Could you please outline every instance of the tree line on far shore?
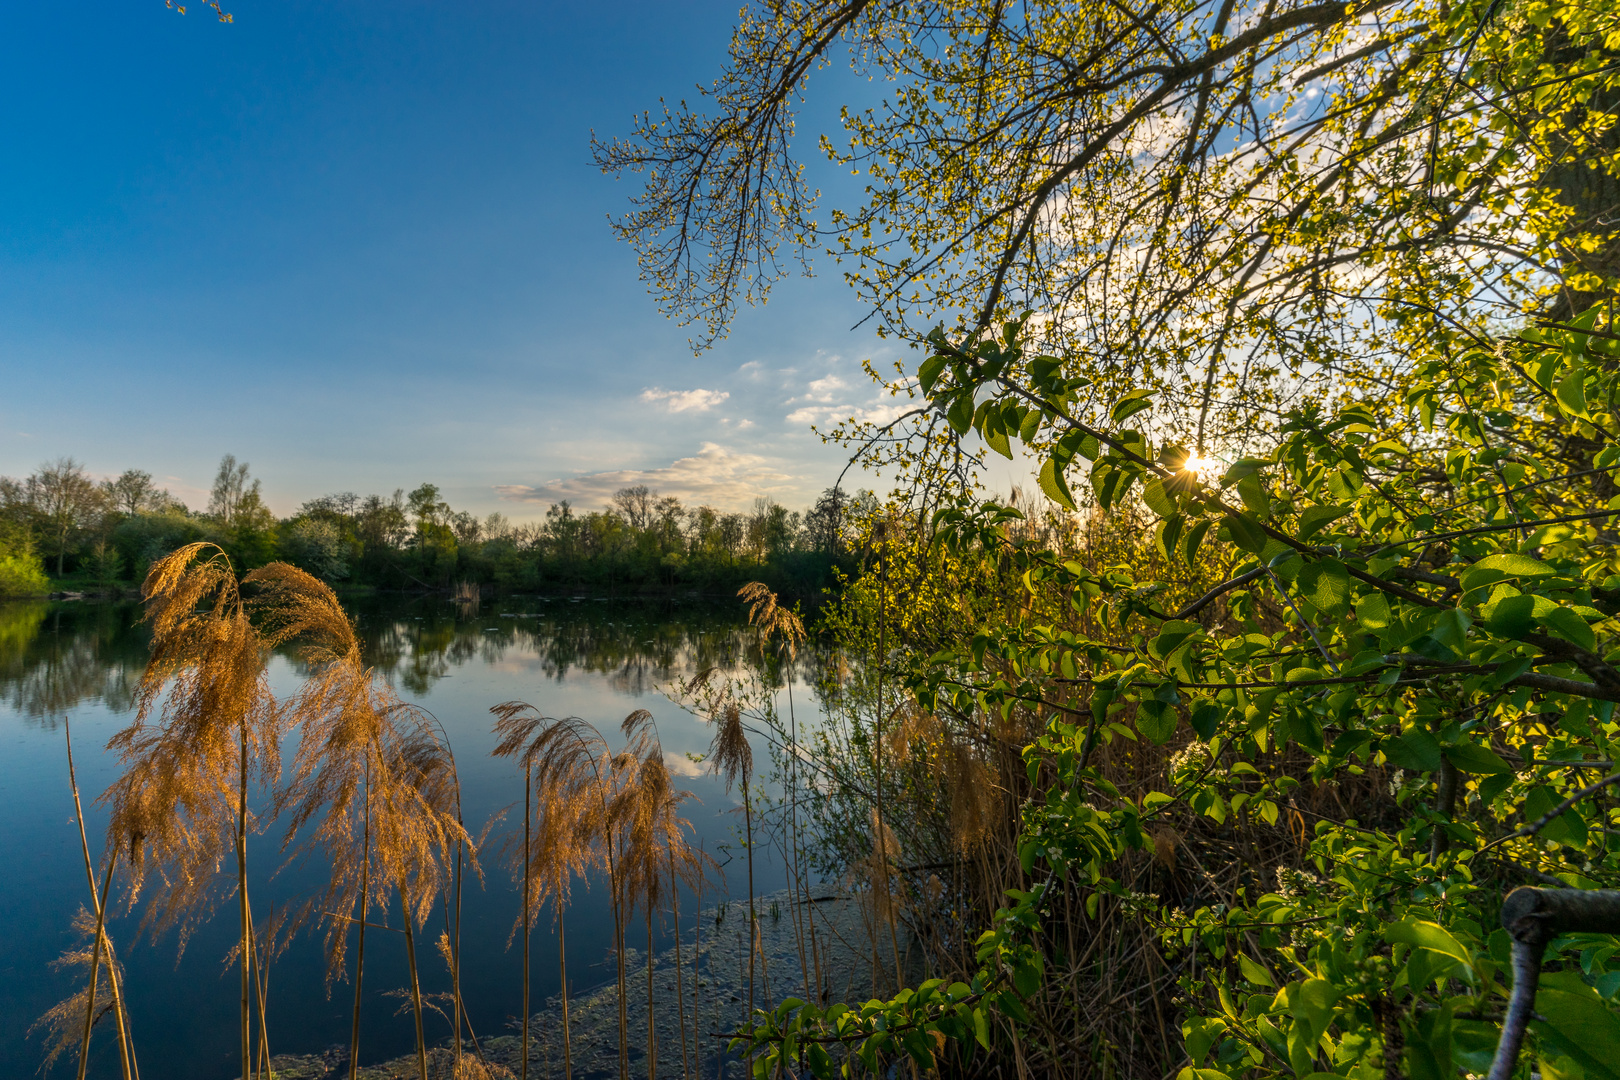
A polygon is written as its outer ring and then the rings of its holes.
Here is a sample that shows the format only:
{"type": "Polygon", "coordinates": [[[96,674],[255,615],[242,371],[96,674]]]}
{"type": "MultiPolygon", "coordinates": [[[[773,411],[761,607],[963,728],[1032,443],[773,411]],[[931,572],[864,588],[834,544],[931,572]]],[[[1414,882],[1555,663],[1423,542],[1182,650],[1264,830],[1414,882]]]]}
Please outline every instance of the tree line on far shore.
{"type": "Polygon", "coordinates": [[[408,590],[473,585],[515,590],[580,589],[636,592],[735,588],[737,581],[760,579],[791,593],[817,593],[853,567],[851,523],[876,504],[873,494],[830,488],[802,512],[760,497],[749,512],[728,512],[705,505],[689,507],[644,485],[622,488],[602,510],[583,510],[564,500],[550,506],[543,521],[518,523],[497,512],[481,518],[452,508],[431,482],[387,495],[330,494],[308,501],[289,517],[279,519],[266,505],[248,464],[224,455],[205,510],[195,510],[154,483],[150,473],[134,468],[98,483],[71,457],[48,462],[24,480],[0,477],[0,595],[40,594],[59,587],[137,585],[154,562],[188,542],[209,541],[227,551],[236,565],[249,569],[281,559],[331,583],[408,590]]]}

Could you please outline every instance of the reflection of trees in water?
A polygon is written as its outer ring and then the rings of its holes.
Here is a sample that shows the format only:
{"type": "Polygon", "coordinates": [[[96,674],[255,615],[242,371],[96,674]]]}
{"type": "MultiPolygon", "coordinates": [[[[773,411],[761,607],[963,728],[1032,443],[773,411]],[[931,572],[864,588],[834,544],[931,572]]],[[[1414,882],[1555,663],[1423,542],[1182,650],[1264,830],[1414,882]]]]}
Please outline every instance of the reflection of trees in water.
{"type": "Polygon", "coordinates": [[[557,682],[576,670],[604,676],[615,690],[632,695],[648,694],[670,680],[686,678],[708,667],[731,669],[747,661],[751,633],[741,619],[741,609],[665,608],[626,611],[622,604],[609,611],[590,604],[571,604],[546,611],[497,610],[522,608],[523,600],[485,605],[480,613],[465,605],[417,602],[405,610],[372,602],[359,606],[359,629],[369,660],[383,676],[417,695],[428,693],[435,679],[449,675],[452,668],[477,660],[490,665],[511,661],[532,667],[538,677],[557,682]]]}
{"type": "Polygon", "coordinates": [[[64,714],[87,702],[101,703],[115,712],[132,709],[134,689],[148,656],[146,631],[139,625],[140,605],[129,603],[71,603],[19,602],[0,604],[0,697],[18,712],[53,729],[64,714]]]}
{"type": "MultiPolygon", "coordinates": [[[[557,682],[573,671],[603,676],[613,690],[630,695],[644,695],[710,667],[730,671],[758,665],[741,606],[553,604],[535,613],[522,599],[484,603],[480,611],[443,601],[378,597],[352,603],[368,660],[382,676],[416,697],[429,694],[435,682],[466,663],[512,664],[534,672],[536,678],[557,682]]],[[[139,603],[0,602],[0,699],[24,716],[54,727],[62,715],[89,701],[119,712],[133,709],[133,692],[149,656],[139,603]]],[[[800,653],[799,666],[816,666],[813,652],[800,653]]],[[[766,678],[776,684],[783,673],[773,669],[766,678]]]]}

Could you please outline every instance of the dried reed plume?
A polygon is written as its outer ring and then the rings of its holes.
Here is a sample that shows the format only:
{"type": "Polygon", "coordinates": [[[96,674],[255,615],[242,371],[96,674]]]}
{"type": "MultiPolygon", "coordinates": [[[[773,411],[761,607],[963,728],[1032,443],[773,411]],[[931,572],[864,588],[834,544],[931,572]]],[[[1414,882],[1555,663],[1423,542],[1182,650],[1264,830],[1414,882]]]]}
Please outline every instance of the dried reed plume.
{"type": "Polygon", "coordinates": [[[691,792],[674,789],[652,714],[644,709],[631,713],[620,726],[628,745],[615,761],[622,779],[618,795],[618,816],[623,820],[626,836],[623,874],[626,909],[640,905],[644,914],[647,940],[648,1080],[657,1077],[658,1055],[653,987],[654,959],[653,916],[667,902],[672,905],[676,928],[678,1012],[683,1041],[683,1070],[687,1067],[684,997],[679,968],[678,892],[681,884],[696,885],[703,873],[702,861],[687,839],[692,824],[679,813],[681,805],[694,797],[691,792]]]}
{"type": "Polygon", "coordinates": [[[896,767],[918,760],[925,766],[941,792],[949,792],[947,819],[952,840],[961,855],[970,855],[983,844],[996,819],[1004,791],[982,749],[964,733],[942,723],[938,715],[909,698],[890,716],[894,725],[887,733],[889,752],[896,767]]]}
{"type": "Polygon", "coordinates": [[[710,701],[708,711],[717,729],[708,752],[712,772],[724,779],[727,795],[740,780],[744,809],[750,920],[749,951],[749,1014],[755,1007],[755,974],[758,951],[755,946],[757,916],[754,879],[754,851],[750,786],[753,768],[753,758],[739,705],[729,695],[722,693],[710,701]]]}
{"type": "Polygon", "coordinates": [[[154,869],[161,883],[146,918],[154,929],[179,926],[182,948],[190,931],[228,891],[228,879],[217,872],[228,851],[236,850],[240,940],[242,1076],[251,1073],[250,984],[252,920],[246,884],[246,836],[258,824],[247,808],[250,781],[270,782],[278,775],[282,719],[269,693],[263,665],[270,644],[255,627],[226,553],[211,544],[189,544],[154,564],[142,588],[152,633],[151,659],[138,687],[136,720],[108,743],[125,768],[123,774],[100,799],[110,806],[108,849],[131,848],[129,898],[132,904],[154,869]]]}
{"type": "Polygon", "coordinates": [[[109,988],[98,983],[89,976],[93,964],[105,965],[114,979],[122,978],[123,968],[111,951],[111,941],[97,916],[81,905],[72,919],[72,930],[79,940],[50,965],[57,970],[80,968],[85,970],[85,983],[73,994],[48,1010],[29,1027],[28,1034],[42,1032],[46,1041],[46,1052],[40,1072],[47,1072],[64,1054],[77,1047],[81,1050],[80,1076],[84,1075],[83,1040],[86,1016],[95,1024],[110,1015],[116,1015],[118,1007],[109,988]],[[93,947],[99,931],[102,949],[93,947]]]}
{"type": "Polygon", "coordinates": [[[811,986],[807,956],[816,952],[814,920],[811,910],[801,902],[808,891],[801,864],[798,795],[801,746],[798,741],[791,664],[807,637],[803,622],[796,613],[779,605],[777,597],[764,583],[752,582],[742,587],[737,594],[749,605],[749,621],[756,629],[761,657],[768,662],[773,645],[779,663],[784,661],[788,669],[782,680],[786,688],[789,716],[786,747],[788,811],[784,853],[793,902],[790,906],[801,971],[801,986],[811,986]],[[805,919],[809,921],[807,938],[805,919]]]}
{"type": "Polygon", "coordinates": [[[273,642],[301,641],[300,658],[311,667],[309,679],[283,709],[283,723],[303,729],[291,781],[277,793],[276,810],[290,810],[285,844],[312,821],[315,827],[299,848],[299,855],[322,854],[330,864],[330,877],[318,909],[328,920],[325,937],[329,983],[343,970],[349,921],[357,923],[357,952],[350,1060],[351,1077],[356,1074],[365,931],[371,904],[387,905],[393,892],[400,900],[410,966],[420,1072],[425,1080],[426,1066],[413,930],[424,922],[442,882],[450,848],[469,842],[459,820],[453,759],[426,712],[403,703],[364,666],[352,626],[332,590],[311,575],[279,563],[256,572],[266,636],[273,642]],[[347,914],[358,906],[358,919],[347,914]]]}
{"type": "Polygon", "coordinates": [[[606,744],[595,727],[578,717],[550,718],[524,702],[512,701],[493,707],[498,744],[492,753],[499,757],[515,757],[525,773],[525,820],[522,846],[513,863],[522,886],[523,974],[521,1040],[521,1075],[527,1078],[529,1013],[529,940],[535,906],[550,896],[559,927],[559,963],[563,995],[565,1068],[570,1076],[572,1066],[563,917],[572,878],[600,859],[609,871],[619,991],[620,1077],[624,1080],[628,1071],[621,871],[616,844],[613,760],[606,744]]]}
{"type": "Polygon", "coordinates": [[[742,586],[737,595],[750,605],[749,622],[757,629],[762,650],[773,642],[791,659],[807,637],[803,622],[795,612],[779,605],[776,594],[761,582],[753,582],[742,586]]]}

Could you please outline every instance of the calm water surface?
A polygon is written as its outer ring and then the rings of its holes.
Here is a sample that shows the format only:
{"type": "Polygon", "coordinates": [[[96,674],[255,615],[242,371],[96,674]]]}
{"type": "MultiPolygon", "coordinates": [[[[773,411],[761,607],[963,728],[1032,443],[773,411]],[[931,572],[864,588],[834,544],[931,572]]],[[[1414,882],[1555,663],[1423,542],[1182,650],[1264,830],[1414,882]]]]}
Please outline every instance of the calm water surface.
{"type": "MultiPolygon", "coordinates": [[[[712,732],[665,698],[658,688],[706,667],[740,665],[749,636],[739,607],[506,598],[471,609],[436,600],[392,597],[360,600],[351,605],[372,662],[406,699],[430,709],[445,725],[456,754],[469,830],[512,805],[521,819],[522,776],[510,762],[492,759],[490,705],[523,698],[553,716],[584,716],[617,743],[617,723],[633,709],[647,708],[656,718],[668,760],[702,802],[689,807],[698,837],[721,863],[731,895],[747,894],[732,797],[685,754],[705,752],[712,732]]],[[[132,694],[147,659],[147,641],[135,603],[12,603],[0,603],[0,911],[0,1077],[24,1077],[38,1070],[43,1043],[27,1032],[34,1019],[73,990],[73,976],[50,965],[71,942],[71,913],[86,900],[86,885],[66,766],[63,718],[71,718],[79,785],[87,806],[92,853],[98,856],[106,817],[92,802],[116,776],[104,744],[132,718],[132,694]]],[[[176,937],[137,938],[137,917],[114,920],[110,932],[126,957],[132,1024],[143,1070],[147,1076],[211,1080],[237,1076],[237,978],[223,960],[236,934],[233,910],[222,910],[193,936],[178,961],[176,937]]],[[[500,1034],[520,1009],[518,950],[505,947],[520,904],[508,873],[489,856],[487,886],[467,888],[462,989],[478,1034],[500,1034]]],[[[271,969],[271,1046],[275,1053],[313,1053],[348,1041],[352,985],[343,981],[326,993],[322,955],[308,933],[271,969]]],[[[366,1063],[405,1053],[414,1045],[410,1015],[396,1015],[407,979],[402,937],[368,934],[361,1061],[366,1063]]],[[[612,979],[608,905],[601,885],[576,891],[568,922],[570,984],[577,993],[612,979]]],[[[283,866],[279,830],[272,828],[249,846],[255,915],[289,907],[323,883],[322,866],[283,866]]],[[[431,949],[436,923],[418,941],[425,992],[445,990],[449,982],[431,949]]],[[[114,1077],[117,1054],[99,1024],[91,1075],[114,1077]]],[[[299,674],[288,658],[271,664],[272,687],[279,697],[298,688],[299,674]]],[[[535,1002],[558,991],[556,968],[549,960],[534,967],[535,1002]]],[[[765,893],[785,884],[777,864],[756,859],[756,888],[765,893]]],[[[555,943],[543,927],[535,933],[535,956],[555,958],[555,943]]],[[[449,1025],[429,1015],[429,1040],[446,1039],[449,1025]]],[[[755,745],[757,768],[766,762],[765,747],[755,745]]]]}

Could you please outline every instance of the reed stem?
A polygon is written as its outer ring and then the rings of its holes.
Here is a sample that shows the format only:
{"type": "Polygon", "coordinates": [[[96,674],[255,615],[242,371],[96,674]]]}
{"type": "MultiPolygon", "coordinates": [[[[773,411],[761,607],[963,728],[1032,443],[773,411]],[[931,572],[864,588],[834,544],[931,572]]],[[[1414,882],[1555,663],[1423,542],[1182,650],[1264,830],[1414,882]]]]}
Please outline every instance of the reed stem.
{"type": "Polygon", "coordinates": [[[100,894],[89,978],[86,1011],[77,1076],[78,1080],[84,1080],[86,1072],[91,1036],[94,1019],[98,971],[104,927],[106,904],[118,852],[114,851],[109,859],[103,885],[100,894]]]}
{"type": "Polygon", "coordinates": [[[755,982],[756,950],[755,945],[757,916],[754,892],[754,847],[752,835],[751,801],[748,777],[744,775],[742,783],[744,801],[750,924],[749,945],[749,966],[748,970],[749,988],[748,1022],[752,1022],[752,1015],[755,1008],[755,982]]]}
{"type": "MultiPolygon", "coordinates": [[[[133,1047],[128,1028],[116,963],[109,944],[108,984],[113,997],[118,1031],[123,1080],[133,1080],[133,1047]]],[[[77,788],[69,719],[64,716],[63,721],[71,788],[74,801],[88,888],[93,899],[97,896],[93,867],[88,848],[87,835],[79,792],[77,788]]],[[[96,918],[104,920],[103,905],[97,905],[96,918]]]]}
{"type": "Polygon", "coordinates": [[[680,934],[679,895],[679,883],[675,875],[674,853],[672,848],[669,853],[670,863],[671,898],[675,948],[675,981],[677,992],[678,1014],[678,1027],[681,1032],[683,1077],[690,1075],[690,1069],[687,1034],[685,1024],[684,985],[682,981],[682,960],[680,934]]]}
{"type": "Polygon", "coordinates": [[[402,918],[407,952],[416,1039],[416,1045],[420,1080],[428,1080],[428,1075],[421,998],[413,931],[414,916],[403,882],[398,889],[402,910],[402,918]]]}
{"type": "Polygon", "coordinates": [[[609,821],[606,847],[609,865],[614,925],[614,940],[617,962],[618,1019],[619,1029],[619,1070],[620,1080],[628,1080],[628,1031],[626,1005],[625,948],[625,935],[622,887],[615,863],[612,825],[609,821]]]}
{"type": "MultiPolygon", "coordinates": [[[[266,966],[257,955],[257,938],[255,934],[253,963],[256,976],[254,983],[257,994],[258,1011],[260,1020],[259,1053],[256,1058],[262,1077],[270,1076],[267,1019],[268,971],[266,966]]],[[[270,920],[267,929],[268,940],[273,943],[273,926],[274,906],[272,902],[270,909],[270,920]]]]}
{"type": "Polygon", "coordinates": [[[647,974],[647,1017],[648,1037],[647,1052],[648,1080],[656,1080],[657,1060],[657,1046],[653,992],[654,950],[652,918],[652,905],[649,901],[645,906],[645,919],[647,946],[646,970],[647,974]]]}
{"type": "Polygon", "coordinates": [[[369,869],[370,809],[369,790],[370,758],[368,753],[365,769],[363,808],[362,878],[360,896],[360,914],[358,929],[354,998],[352,1018],[349,1063],[350,1080],[357,1080],[365,931],[367,923],[369,892],[369,869]]]}
{"type": "MultiPolygon", "coordinates": [[[[697,881],[696,899],[697,917],[695,924],[695,934],[693,968],[694,997],[692,1027],[694,1071],[701,1077],[702,1070],[701,1059],[701,1008],[699,990],[699,964],[701,960],[701,928],[703,916],[702,897],[704,878],[700,875],[697,881]]],[[[700,866],[704,865],[702,859],[706,859],[706,845],[700,845],[700,866]]]]}
{"type": "Polygon", "coordinates": [[[522,981],[521,1001],[522,1007],[520,1045],[521,1060],[520,1071],[521,1080],[527,1080],[529,1059],[530,995],[530,943],[532,923],[531,918],[531,842],[532,766],[525,765],[525,785],[523,858],[523,904],[522,981]]]}
{"type": "Polygon", "coordinates": [[[246,718],[239,726],[239,774],[236,843],[238,870],[239,914],[241,920],[240,955],[239,960],[241,993],[240,1012],[242,1076],[245,1080],[251,1080],[252,1070],[250,978],[251,975],[252,925],[246,877],[246,811],[248,772],[248,748],[246,718]]]}
{"type": "Polygon", "coordinates": [[[563,905],[559,895],[554,900],[558,929],[559,955],[565,1064],[565,1080],[572,1080],[571,1043],[568,982],[566,964],[566,942],[563,905]]]}

